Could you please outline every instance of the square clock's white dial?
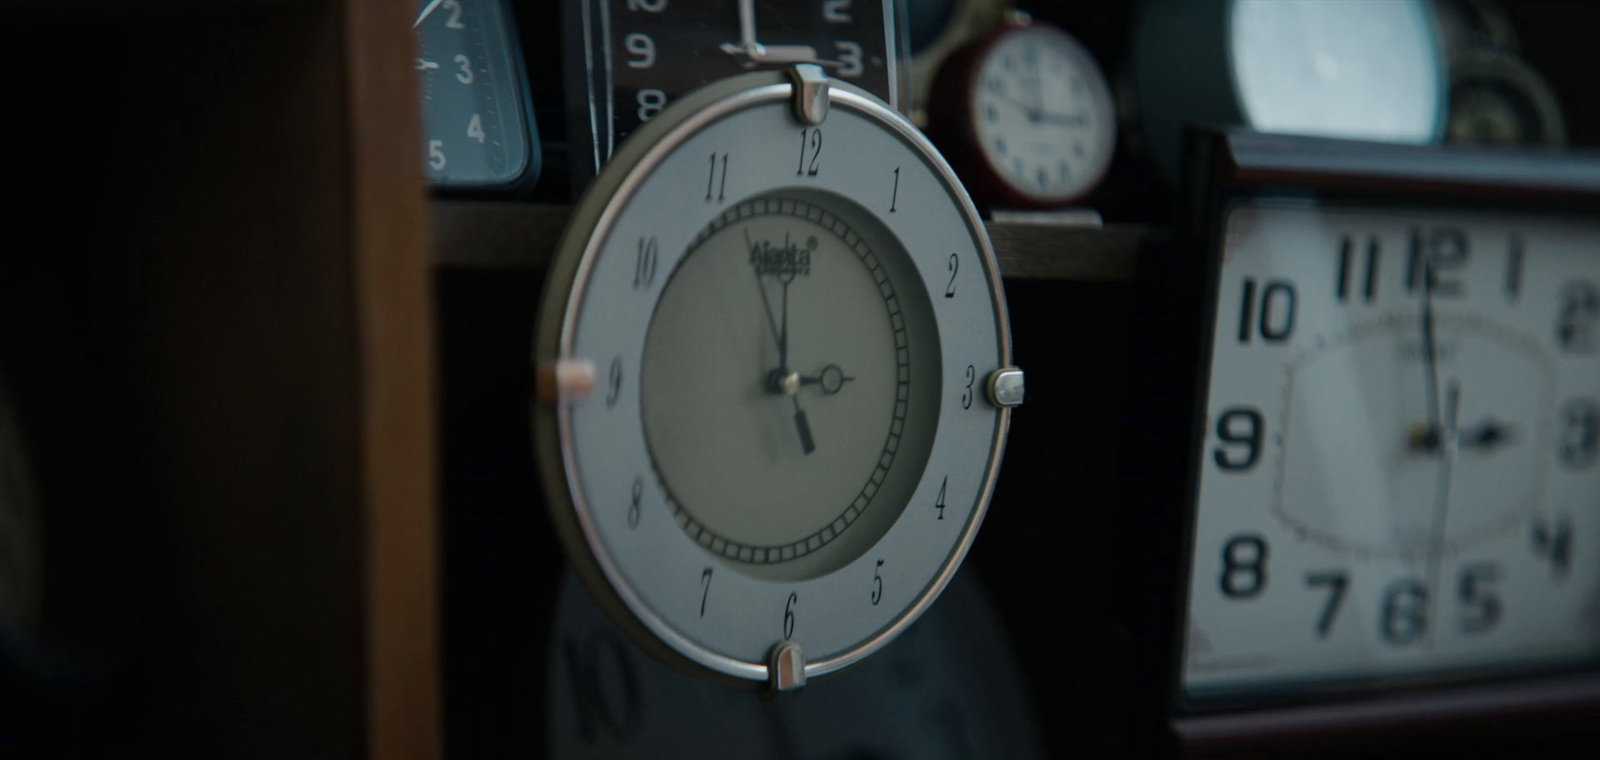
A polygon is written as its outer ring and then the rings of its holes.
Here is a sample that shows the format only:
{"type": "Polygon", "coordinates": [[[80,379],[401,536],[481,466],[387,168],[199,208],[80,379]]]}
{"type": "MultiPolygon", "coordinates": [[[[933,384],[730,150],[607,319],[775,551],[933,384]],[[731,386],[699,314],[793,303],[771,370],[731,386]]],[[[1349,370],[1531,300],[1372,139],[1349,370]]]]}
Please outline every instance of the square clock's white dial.
{"type": "Polygon", "coordinates": [[[1200,456],[1183,680],[1189,698],[1253,691],[1334,687],[1395,678],[1423,680],[1525,670],[1594,659],[1600,648],[1600,224],[1549,216],[1380,209],[1259,201],[1234,205],[1227,214],[1217,289],[1205,437],[1200,456]]]}

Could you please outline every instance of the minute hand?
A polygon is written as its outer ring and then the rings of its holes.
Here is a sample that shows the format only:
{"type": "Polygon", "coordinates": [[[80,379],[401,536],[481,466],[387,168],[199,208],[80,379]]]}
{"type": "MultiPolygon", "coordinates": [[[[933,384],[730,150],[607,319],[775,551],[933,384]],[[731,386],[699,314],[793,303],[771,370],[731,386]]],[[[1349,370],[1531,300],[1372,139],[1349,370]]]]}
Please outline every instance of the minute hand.
{"type": "Polygon", "coordinates": [[[1035,121],[1040,123],[1055,124],[1066,126],[1084,126],[1087,122],[1087,114],[1081,114],[1067,115],[1061,114],[1039,113],[1034,118],[1035,121]]]}

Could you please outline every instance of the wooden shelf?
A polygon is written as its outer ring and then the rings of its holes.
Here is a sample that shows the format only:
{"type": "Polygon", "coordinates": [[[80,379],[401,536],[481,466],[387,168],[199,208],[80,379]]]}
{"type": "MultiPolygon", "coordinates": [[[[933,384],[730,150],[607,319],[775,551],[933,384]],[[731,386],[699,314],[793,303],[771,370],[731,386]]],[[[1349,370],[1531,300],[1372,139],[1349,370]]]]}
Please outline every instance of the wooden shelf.
{"type": "MultiPolygon", "coordinates": [[[[436,266],[448,268],[543,268],[548,264],[563,233],[570,210],[567,206],[502,202],[440,201],[431,203],[434,237],[433,247],[436,266]]],[[[987,224],[1004,278],[1090,282],[1131,280],[1134,274],[1137,251],[1148,243],[1165,235],[1160,229],[1142,225],[1075,226],[1004,222],[987,224]]]]}

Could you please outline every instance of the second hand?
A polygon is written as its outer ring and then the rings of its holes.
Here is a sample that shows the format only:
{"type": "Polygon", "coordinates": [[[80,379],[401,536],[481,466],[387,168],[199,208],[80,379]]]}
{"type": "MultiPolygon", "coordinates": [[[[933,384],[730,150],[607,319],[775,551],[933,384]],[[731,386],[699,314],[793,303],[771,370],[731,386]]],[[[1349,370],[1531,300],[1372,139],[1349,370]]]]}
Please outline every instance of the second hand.
{"type": "MultiPolygon", "coordinates": [[[[1448,422],[1441,411],[1434,315],[1432,305],[1433,276],[1432,261],[1429,257],[1425,261],[1423,275],[1423,308],[1422,319],[1425,373],[1425,389],[1427,397],[1430,435],[1442,448],[1442,456],[1436,484],[1435,501],[1430,523],[1427,590],[1429,595],[1426,605],[1429,619],[1433,619],[1442,594],[1439,585],[1444,549],[1445,527],[1453,467],[1457,449],[1455,422],[1459,408],[1460,387],[1452,382],[1449,388],[1448,422]]],[[[1428,641],[1432,646],[1437,626],[1427,625],[1428,641]]]]}

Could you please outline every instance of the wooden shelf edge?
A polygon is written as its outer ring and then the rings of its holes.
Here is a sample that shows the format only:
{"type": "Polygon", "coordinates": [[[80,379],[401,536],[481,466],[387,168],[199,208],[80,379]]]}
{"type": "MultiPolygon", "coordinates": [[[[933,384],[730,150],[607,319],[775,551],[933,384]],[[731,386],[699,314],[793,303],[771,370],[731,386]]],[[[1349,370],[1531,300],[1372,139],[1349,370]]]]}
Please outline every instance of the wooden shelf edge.
{"type": "MultiPolygon", "coordinates": [[[[558,247],[570,210],[568,206],[517,203],[438,200],[432,202],[434,266],[441,268],[497,269],[544,268],[558,247]]],[[[1162,231],[1145,225],[1067,226],[992,222],[987,225],[1004,278],[1088,282],[1125,281],[1133,279],[1138,250],[1162,231]]]]}

